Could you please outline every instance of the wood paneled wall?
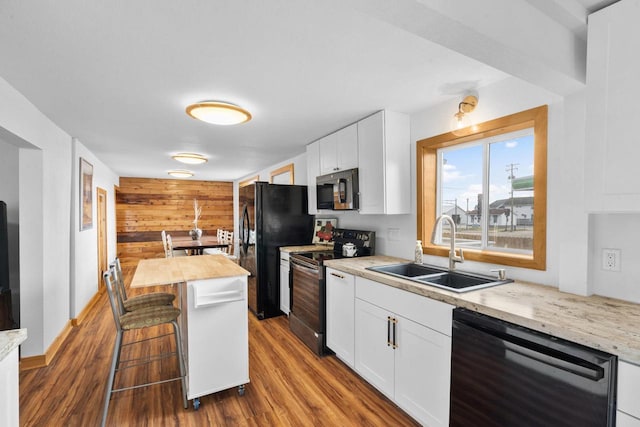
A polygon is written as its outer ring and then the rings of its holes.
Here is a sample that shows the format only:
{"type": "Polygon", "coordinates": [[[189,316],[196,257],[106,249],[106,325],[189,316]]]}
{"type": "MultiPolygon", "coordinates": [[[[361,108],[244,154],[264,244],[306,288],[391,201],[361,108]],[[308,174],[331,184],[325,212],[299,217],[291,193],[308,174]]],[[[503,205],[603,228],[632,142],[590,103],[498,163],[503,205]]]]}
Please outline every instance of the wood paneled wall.
{"type": "Polygon", "coordinates": [[[233,184],[229,182],[135,178],[120,178],[120,186],[116,190],[116,209],[117,253],[123,265],[136,266],[139,259],[160,257],[164,256],[160,232],[164,230],[173,236],[186,235],[193,226],[194,215],[193,200],[197,199],[203,210],[197,225],[205,235],[215,235],[218,228],[233,230],[233,184]]]}

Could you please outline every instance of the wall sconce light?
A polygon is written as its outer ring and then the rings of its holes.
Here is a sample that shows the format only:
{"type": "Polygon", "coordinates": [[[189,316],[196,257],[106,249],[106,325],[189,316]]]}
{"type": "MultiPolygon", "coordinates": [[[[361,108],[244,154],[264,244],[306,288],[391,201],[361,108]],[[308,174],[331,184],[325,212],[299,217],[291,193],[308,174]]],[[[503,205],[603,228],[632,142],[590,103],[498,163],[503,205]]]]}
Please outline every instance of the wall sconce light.
{"type": "Polygon", "coordinates": [[[460,102],[458,108],[458,112],[454,114],[452,121],[452,132],[456,133],[458,131],[471,125],[471,121],[468,116],[469,113],[473,112],[478,102],[478,97],[473,95],[468,95],[460,102]]]}
{"type": "Polygon", "coordinates": [[[194,176],[194,173],[190,171],[186,170],[171,170],[167,172],[169,175],[174,177],[177,178],[188,178],[194,176]]]}
{"type": "Polygon", "coordinates": [[[172,158],[183,163],[188,164],[200,164],[205,163],[209,160],[205,156],[195,153],[179,153],[172,156],[172,158]]]}
{"type": "Polygon", "coordinates": [[[248,111],[236,105],[229,103],[217,101],[203,101],[187,106],[186,113],[193,118],[212,124],[221,125],[233,125],[243,123],[251,120],[252,116],[248,111]]]}

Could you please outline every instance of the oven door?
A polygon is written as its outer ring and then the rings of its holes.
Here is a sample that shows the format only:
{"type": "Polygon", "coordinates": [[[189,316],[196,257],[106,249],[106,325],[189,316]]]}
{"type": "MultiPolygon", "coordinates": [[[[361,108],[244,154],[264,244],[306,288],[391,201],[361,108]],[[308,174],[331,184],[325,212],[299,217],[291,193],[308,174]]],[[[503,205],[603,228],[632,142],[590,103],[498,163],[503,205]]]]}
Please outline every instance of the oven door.
{"type": "Polygon", "coordinates": [[[316,332],[320,332],[321,328],[320,309],[320,279],[321,281],[320,267],[301,262],[293,255],[290,260],[291,305],[290,310],[296,317],[297,319],[316,332]]]}

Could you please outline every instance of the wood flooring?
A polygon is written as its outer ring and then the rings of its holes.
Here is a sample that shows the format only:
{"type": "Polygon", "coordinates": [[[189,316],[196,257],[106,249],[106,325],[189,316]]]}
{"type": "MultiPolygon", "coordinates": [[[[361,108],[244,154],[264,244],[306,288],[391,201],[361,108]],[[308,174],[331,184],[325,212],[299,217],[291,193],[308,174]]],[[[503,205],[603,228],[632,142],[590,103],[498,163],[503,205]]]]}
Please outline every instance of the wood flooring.
{"type": "MultiPolygon", "coordinates": [[[[259,321],[249,313],[250,381],[243,396],[238,396],[237,387],[200,398],[201,408],[196,412],[189,401],[189,409],[183,409],[179,381],[121,392],[111,398],[107,426],[376,426],[414,426],[419,425],[334,356],[318,358],[289,331],[288,320],[285,316],[259,321]]],[[[73,329],[50,366],[20,373],[20,426],[98,426],[101,420],[105,386],[115,334],[112,316],[105,293],[80,326],[73,329]]],[[[168,378],[176,374],[175,359],[171,358],[154,364],[149,368],[132,368],[119,378],[116,386],[153,378],[168,378]]],[[[142,346],[132,346],[123,353],[123,357],[139,356],[145,352],[172,349],[172,337],[168,336],[142,346]]],[[[125,342],[159,333],[148,329],[134,337],[132,332],[125,333],[125,342]]],[[[131,281],[131,269],[125,269],[126,284],[131,281]]],[[[132,296],[140,291],[131,290],[132,296]]]]}

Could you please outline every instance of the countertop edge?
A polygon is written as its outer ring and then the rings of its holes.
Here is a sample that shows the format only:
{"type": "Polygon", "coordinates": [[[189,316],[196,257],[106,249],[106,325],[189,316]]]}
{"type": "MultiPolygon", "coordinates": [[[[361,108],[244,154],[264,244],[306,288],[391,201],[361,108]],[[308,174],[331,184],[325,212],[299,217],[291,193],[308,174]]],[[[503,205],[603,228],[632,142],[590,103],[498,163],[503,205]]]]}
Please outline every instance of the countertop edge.
{"type": "Polygon", "coordinates": [[[494,287],[463,293],[456,293],[365,269],[372,266],[407,262],[411,260],[384,256],[329,260],[325,262],[325,266],[453,305],[462,307],[577,343],[616,355],[623,360],[640,366],[640,304],[595,295],[587,297],[563,292],[554,287],[520,281],[494,287]]]}
{"type": "Polygon", "coordinates": [[[10,353],[27,339],[27,329],[21,328],[23,329],[15,329],[3,331],[0,331],[0,361],[3,361],[6,357],[10,353]]]}

